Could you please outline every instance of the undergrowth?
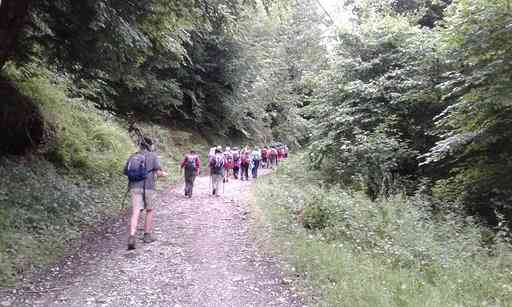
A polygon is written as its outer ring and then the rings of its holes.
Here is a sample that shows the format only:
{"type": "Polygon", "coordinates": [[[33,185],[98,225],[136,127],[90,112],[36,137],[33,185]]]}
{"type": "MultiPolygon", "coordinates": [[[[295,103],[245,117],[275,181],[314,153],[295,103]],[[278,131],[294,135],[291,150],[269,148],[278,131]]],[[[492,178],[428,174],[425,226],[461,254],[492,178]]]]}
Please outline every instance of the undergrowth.
{"type": "Polygon", "coordinates": [[[53,164],[45,160],[35,157],[29,159],[13,158],[0,158],[0,173],[7,176],[0,176],[0,255],[0,284],[5,285],[11,285],[20,274],[28,273],[36,267],[42,267],[55,261],[65,249],[72,245],[73,240],[79,238],[81,232],[104,218],[118,213],[121,208],[121,199],[126,190],[124,179],[119,176],[110,178],[111,183],[103,185],[96,185],[90,184],[76,177],[63,176],[53,164]]]}
{"type": "Polygon", "coordinates": [[[374,203],[362,194],[333,187],[322,186],[322,180],[314,173],[305,173],[302,158],[296,158],[291,161],[284,163],[274,175],[263,178],[256,187],[257,205],[264,213],[264,221],[271,230],[274,246],[284,258],[304,279],[307,287],[320,294],[320,298],[309,303],[329,306],[512,306],[512,254],[510,246],[505,242],[496,239],[491,245],[483,234],[488,233],[470,219],[465,219],[454,216],[441,220],[432,216],[428,202],[419,197],[409,198],[398,196],[374,203]]]}

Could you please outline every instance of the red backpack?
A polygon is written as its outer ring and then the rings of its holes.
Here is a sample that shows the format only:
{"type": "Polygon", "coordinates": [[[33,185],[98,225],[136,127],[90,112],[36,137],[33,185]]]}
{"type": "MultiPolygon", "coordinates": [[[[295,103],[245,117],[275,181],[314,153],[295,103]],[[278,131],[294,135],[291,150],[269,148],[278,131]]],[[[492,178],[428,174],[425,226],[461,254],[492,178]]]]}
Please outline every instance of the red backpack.
{"type": "Polygon", "coordinates": [[[247,165],[250,164],[250,153],[248,151],[244,151],[242,154],[241,162],[243,165],[247,165]]]}

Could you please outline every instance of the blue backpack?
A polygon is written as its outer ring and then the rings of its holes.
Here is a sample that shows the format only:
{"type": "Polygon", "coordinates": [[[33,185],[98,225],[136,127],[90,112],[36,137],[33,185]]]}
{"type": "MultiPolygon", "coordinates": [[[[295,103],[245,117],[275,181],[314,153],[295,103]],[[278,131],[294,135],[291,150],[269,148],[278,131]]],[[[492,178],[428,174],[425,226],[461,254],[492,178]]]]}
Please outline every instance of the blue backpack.
{"type": "Polygon", "coordinates": [[[145,180],[152,171],[146,169],[146,156],[142,153],[137,153],[128,158],[127,165],[125,169],[125,174],[128,178],[129,182],[139,182],[145,180]]]}

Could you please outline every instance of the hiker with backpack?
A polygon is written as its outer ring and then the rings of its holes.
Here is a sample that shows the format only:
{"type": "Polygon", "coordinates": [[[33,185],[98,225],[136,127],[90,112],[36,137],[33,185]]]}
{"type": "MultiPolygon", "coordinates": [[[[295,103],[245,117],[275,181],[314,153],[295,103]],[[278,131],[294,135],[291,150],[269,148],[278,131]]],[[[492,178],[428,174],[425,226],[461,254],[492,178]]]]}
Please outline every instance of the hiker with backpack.
{"type": "Polygon", "coordinates": [[[251,162],[251,155],[248,146],[247,146],[242,150],[241,155],[241,180],[243,181],[245,177],[246,182],[248,179],[249,181],[249,177],[248,173],[251,162]]]}
{"type": "Polygon", "coordinates": [[[185,156],[181,164],[181,169],[184,169],[185,187],[185,196],[192,198],[193,185],[196,177],[199,175],[201,162],[199,157],[195,151],[191,150],[189,154],[185,155],[185,156]]]}
{"type": "Polygon", "coordinates": [[[267,162],[267,168],[271,168],[272,164],[271,157],[271,148],[269,147],[266,148],[267,162]]]}
{"type": "Polygon", "coordinates": [[[212,195],[216,196],[220,196],[219,194],[220,190],[219,190],[221,182],[223,181],[225,169],[224,171],[224,155],[222,151],[222,148],[218,147],[215,151],[215,155],[209,160],[210,174],[212,185],[212,195]]]}
{"type": "Polygon", "coordinates": [[[275,147],[271,147],[270,152],[270,158],[271,168],[274,168],[272,167],[277,166],[278,160],[278,153],[275,147]]]}
{"type": "Polygon", "coordinates": [[[224,152],[224,159],[225,163],[224,167],[225,171],[224,181],[222,182],[228,182],[230,174],[230,170],[234,169],[233,168],[233,159],[231,151],[231,147],[227,146],[224,152]]]}
{"type": "Polygon", "coordinates": [[[282,161],[284,158],[284,147],[279,147],[278,150],[278,161],[282,161]]]}
{"type": "Polygon", "coordinates": [[[151,234],[153,224],[154,212],[153,206],[156,194],[156,177],[164,177],[168,175],[162,168],[159,158],[153,151],[154,149],[152,140],[145,137],[140,142],[140,150],[129,157],[125,165],[124,174],[128,176],[129,184],[129,190],[131,197],[131,216],[129,224],[128,250],[134,250],[136,242],[135,238],[140,212],[146,209],[143,243],[151,243],[155,241],[151,234]]]}
{"type": "Polygon", "coordinates": [[[266,147],[265,145],[261,151],[261,159],[262,157],[261,164],[262,168],[266,168],[268,164],[267,145],[266,147]]]}
{"type": "Polygon", "coordinates": [[[238,179],[241,165],[240,152],[238,149],[238,147],[234,147],[232,152],[233,160],[233,175],[235,179],[238,179]]]}
{"type": "Polygon", "coordinates": [[[255,147],[251,154],[252,164],[252,170],[251,168],[252,176],[253,178],[257,178],[258,171],[261,159],[261,153],[258,147],[255,147]]]}

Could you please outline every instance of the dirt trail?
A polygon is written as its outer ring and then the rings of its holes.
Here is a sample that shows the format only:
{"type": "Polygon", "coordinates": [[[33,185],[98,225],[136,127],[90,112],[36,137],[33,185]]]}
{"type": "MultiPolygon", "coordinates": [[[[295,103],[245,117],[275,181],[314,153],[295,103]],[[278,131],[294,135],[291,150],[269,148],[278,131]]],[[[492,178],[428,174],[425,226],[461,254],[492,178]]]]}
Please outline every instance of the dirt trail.
{"type": "Polygon", "coordinates": [[[143,244],[139,237],[136,251],[126,251],[126,228],[123,221],[111,228],[108,234],[62,265],[54,268],[48,276],[37,284],[38,289],[32,293],[26,291],[12,302],[12,297],[2,301],[2,305],[21,306],[301,306],[300,301],[284,281],[276,260],[259,252],[249,235],[249,223],[250,215],[245,200],[249,195],[251,182],[231,181],[225,185],[225,194],[219,198],[208,195],[209,177],[197,178],[193,199],[183,197],[182,186],[160,193],[155,230],[155,235],[158,241],[151,244],[143,244]]]}

